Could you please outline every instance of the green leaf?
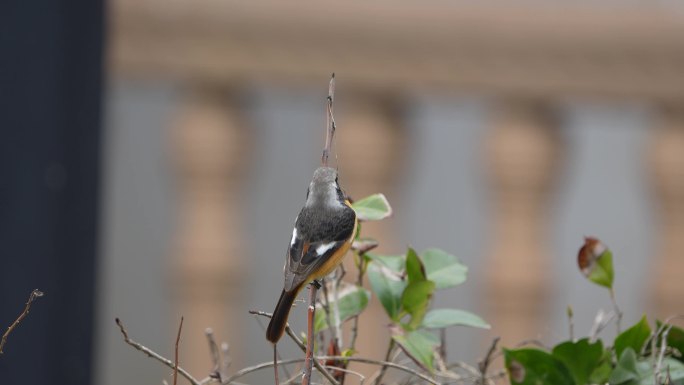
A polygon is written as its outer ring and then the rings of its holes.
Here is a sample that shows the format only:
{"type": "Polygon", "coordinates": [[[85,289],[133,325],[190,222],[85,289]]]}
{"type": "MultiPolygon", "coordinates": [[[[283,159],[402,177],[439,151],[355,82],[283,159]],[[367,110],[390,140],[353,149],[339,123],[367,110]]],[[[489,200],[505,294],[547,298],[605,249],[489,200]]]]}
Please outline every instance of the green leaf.
{"type": "Polygon", "coordinates": [[[392,339],[396,342],[406,355],[414,361],[417,365],[426,370],[432,372],[434,368],[434,351],[440,343],[439,339],[429,332],[422,330],[415,331],[404,334],[399,327],[393,330],[392,339]]]}
{"type": "Polygon", "coordinates": [[[544,351],[536,349],[525,348],[514,350],[504,349],[505,365],[508,372],[511,384],[534,385],[575,385],[573,377],[567,367],[559,360],[550,354],[544,351]]]}
{"type": "MultiPolygon", "coordinates": [[[[340,316],[339,315],[340,322],[344,322],[349,319],[361,313],[367,306],[370,296],[370,292],[358,286],[351,285],[339,291],[338,296],[337,310],[338,308],[340,316]]],[[[314,329],[316,333],[329,327],[327,313],[321,305],[315,314],[314,329]]],[[[331,315],[331,320],[335,320],[334,308],[335,298],[329,298],[329,307],[333,312],[331,315]]]]}
{"type": "MultiPolygon", "coordinates": [[[[667,336],[667,346],[677,349],[682,355],[676,356],[674,358],[680,361],[684,362],[684,330],[676,326],[672,325],[670,330],[667,336]]],[[[661,321],[656,321],[656,325],[658,329],[661,327],[662,323],[661,321]]],[[[658,336],[658,346],[660,342],[661,336],[658,336]]]]}
{"type": "Polygon", "coordinates": [[[364,221],[380,220],[388,217],[392,215],[392,209],[384,194],[375,194],[352,203],[352,207],[355,211],[358,219],[364,221]]]}
{"type": "Polygon", "coordinates": [[[437,289],[441,289],[456,286],[462,283],[466,280],[467,271],[467,267],[460,262],[458,258],[439,249],[433,248],[424,251],[421,255],[427,278],[435,283],[437,289]]]}
{"type": "Polygon", "coordinates": [[[404,264],[404,256],[378,256],[369,253],[368,256],[370,260],[368,267],[367,274],[371,287],[383,306],[390,319],[398,322],[398,317],[401,310],[401,302],[402,294],[407,285],[406,281],[402,279],[401,274],[404,264]]]}
{"type": "MultiPolygon", "coordinates": [[[[651,385],[655,384],[653,361],[650,357],[641,359],[638,359],[637,355],[631,347],[627,347],[623,352],[618,362],[609,379],[610,385],[651,385]]],[[[684,364],[670,357],[663,358],[660,374],[662,379],[669,373],[671,381],[670,385],[680,385],[684,384],[684,364]]]]}
{"type": "Polygon", "coordinates": [[[455,309],[433,309],[427,313],[422,323],[422,327],[427,328],[443,328],[453,326],[465,326],[489,329],[490,325],[485,322],[482,318],[472,313],[466,311],[455,309]]]}
{"type": "Polygon", "coordinates": [[[422,281],[426,279],[425,269],[420,259],[414,249],[409,247],[407,251],[406,258],[406,270],[408,278],[409,283],[420,281],[422,281]]]}
{"type": "Polygon", "coordinates": [[[432,294],[434,292],[435,286],[434,282],[427,280],[410,282],[402,294],[401,302],[403,309],[411,315],[411,319],[408,325],[409,329],[414,329],[422,323],[424,317],[427,312],[432,294]]]}
{"type": "Polygon", "coordinates": [[[600,360],[598,366],[594,368],[589,378],[589,383],[594,384],[603,384],[607,383],[610,375],[612,371],[612,352],[608,349],[604,349],[600,360]]]}
{"type": "Polygon", "coordinates": [[[639,379],[646,376],[645,374],[640,372],[640,370],[637,366],[636,354],[631,347],[627,347],[619,357],[619,360],[609,379],[609,383],[612,385],[623,384],[637,384],[639,379]]]}
{"type": "Polygon", "coordinates": [[[588,279],[597,284],[608,288],[612,288],[614,279],[614,275],[612,257],[612,253],[610,249],[607,248],[600,256],[598,256],[587,277],[588,279]]]}
{"type": "Polygon", "coordinates": [[[651,329],[645,315],[634,325],[617,336],[614,343],[614,347],[617,357],[621,357],[626,348],[631,348],[636,352],[640,352],[644,344],[649,337],[651,332],[651,329]]]}
{"type": "Polygon", "coordinates": [[[600,340],[590,344],[588,337],[575,342],[569,340],[554,347],[552,351],[552,355],[559,360],[568,368],[574,379],[577,385],[582,385],[589,384],[592,373],[601,365],[604,354],[603,344],[600,340]]]}

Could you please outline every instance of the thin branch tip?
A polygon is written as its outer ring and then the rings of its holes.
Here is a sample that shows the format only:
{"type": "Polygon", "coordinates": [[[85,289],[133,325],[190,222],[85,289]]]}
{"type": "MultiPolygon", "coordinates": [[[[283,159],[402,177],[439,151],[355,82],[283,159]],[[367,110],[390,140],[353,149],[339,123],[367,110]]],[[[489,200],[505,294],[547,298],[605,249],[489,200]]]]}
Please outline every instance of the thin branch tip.
{"type": "Polygon", "coordinates": [[[11,325],[7,329],[0,340],[0,354],[3,354],[3,349],[9,335],[19,324],[28,314],[32,304],[35,299],[44,296],[44,293],[38,289],[34,289],[31,293],[27,301],[23,310],[11,325]]]}

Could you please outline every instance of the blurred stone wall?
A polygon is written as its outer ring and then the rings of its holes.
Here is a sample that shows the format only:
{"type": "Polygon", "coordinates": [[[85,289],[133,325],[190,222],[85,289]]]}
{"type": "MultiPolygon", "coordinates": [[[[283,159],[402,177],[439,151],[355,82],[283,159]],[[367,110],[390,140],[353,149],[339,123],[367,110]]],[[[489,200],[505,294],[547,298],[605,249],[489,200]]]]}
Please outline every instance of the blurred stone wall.
{"type": "MultiPolygon", "coordinates": [[[[108,182],[101,285],[98,382],[109,384],[160,380],[166,372],[123,345],[110,318],[124,315],[131,334],[170,357],[179,316],[185,316],[181,358],[183,366],[202,377],[211,367],[203,330],[210,325],[219,338],[229,341],[235,368],[271,359],[260,323],[247,314],[248,309],[271,311],[280,290],[285,246],[312,171],[317,166],[324,137],[324,99],[330,72],[337,72],[337,151],[342,183],[353,198],[384,191],[397,212],[389,221],[364,225],[364,232],[380,239],[382,252],[401,253],[409,244],[419,249],[438,246],[454,253],[470,267],[470,281],[436,302],[481,313],[494,327],[490,333],[468,330],[449,331],[451,357],[472,361],[482,355],[491,337],[499,334],[508,347],[530,337],[551,342],[567,336],[566,305],[575,307],[577,332],[587,332],[598,307],[610,308],[607,294],[583,280],[574,263],[583,235],[597,235],[616,252],[617,294],[629,322],[645,309],[661,317],[682,311],[682,262],[684,223],[684,122],[681,103],[684,87],[684,17],[661,8],[637,7],[470,7],[451,5],[441,8],[404,4],[350,2],[343,5],[306,1],[286,5],[266,0],[238,4],[211,0],[203,3],[118,0],[111,4],[108,182]]],[[[361,354],[378,358],[385,354],[386,319],[377,301],[362,318],[361,354]]],[[[293,324],[303,331],[303,315],[293,314],[293,324]]],[[[283,356],[297,351],[284,344],[283,356]]],[[[270,371],[256,382],[269,382],[270,371]]]]}

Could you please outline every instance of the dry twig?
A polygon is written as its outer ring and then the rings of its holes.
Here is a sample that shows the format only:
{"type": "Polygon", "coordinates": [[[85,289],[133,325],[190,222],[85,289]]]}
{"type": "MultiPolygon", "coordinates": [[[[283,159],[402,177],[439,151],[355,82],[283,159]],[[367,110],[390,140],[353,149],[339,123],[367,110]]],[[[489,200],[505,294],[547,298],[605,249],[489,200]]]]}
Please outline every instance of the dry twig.
{"type": "MultiPolygon", "coordinates": [[[[409,367],[392,362],[382,361],[357,357],[331,356],[321,356],[317,359],[328,360],[344,360],[374,365],[390,367],[410,374],[419,378],[428,383],[435,385],[441,385],[433,379],[409,367]]],[[[229,384],[233,381],[250,373],[273,366],[275,364],[271,361],[244,368],[230,376],[223,384],[229,384]]],[[[304,361],[306,359],[300,358],[295,359],[281,360],[278,361],[278,365],[285,365],[304,361]]]]}
{"type": "MultiPolygon", "coordinates": [[[[149,357],[153,358],[162,363],[173,370],[176,370],[176,365],[170,360],[162,356],[148,348],[130,338],[123,324],[118,317],[115,321],[119,328],[123,336],[124,340],[127,344],[140,351],[144,353],[149,357]]],[[[196,385],[202,385],[205,381],[200,381],[195,378],[188,372],[184,369],[179,366],[177,368],[177,372],[187,379],[191,384],[196,385]]]]}
{"type": "MultiPolygon", "coordinates": [[[[380,370],[380,372],[373,384],[376,385],[380,385],[381,381],[390,365],[383,365],[380,370]]],[[[387,350],[384,363],[385,362],[389,363],[390,358],[395,346],[395,344],[394,339],[391,339],[387,350]]]]}
{"type": "Polygon", "coordinates": [[[41,297],[45,294],[38,289],[34,289],[31,293],[26,304],[24,309],[15,321],[9,326],[7,330],[3,335],[0,341],[0,354],[3,354],[3,349],[9,335],[19,324],[26,316],[29,312],[32,302],[37,298],[41,297]]]}
{"type": "Polygon", "coordinates": [[[174,362],[173,381],[173,385],[177,385],[178,368],[179,360],[179,346],[181,334],[183,323],[183,317],[181,317],[176,340],[175,343],[175,358],[174,362]]]}
{"type": "Polygon", "coordinates": [[[333,102],[335,87],[335,75],[333,72],[329,85],[329,92],[327,98],[327,130],[325,146],[323,152],[322,159],[322,165],[326,167],[328,166],[328,160],[332,145],[334,134],[335,134],[336,126],[333,114],[333,102]]]}
{"type": "Polygon", "coordinates": [[[493,340],[491,345],[484,359],[478,363],[478,368],[481,374],[480,381],[481,385],[485,385],[487,381],[487,377],[486,373],[492,360],[494,352],[496,351],[496,347],[501,337],[495,337],[493,340]]]}
{"type": "MultiPolygon", "coordinates": [[[[331,384],[336,385],[340,385],[325,368],[319,363],[318,358],[312,362],[316,368],[331,384]]],[[[301,341],[290,327],[289,324],[286,324],[285,332],[297,345],[302,351],[306,352],[306,345],[301,341]]],[[[250,310],[249,313],[255,315],[263,316],[268,318],[272,318],[272,314],[262,311],[250,310]]]]}

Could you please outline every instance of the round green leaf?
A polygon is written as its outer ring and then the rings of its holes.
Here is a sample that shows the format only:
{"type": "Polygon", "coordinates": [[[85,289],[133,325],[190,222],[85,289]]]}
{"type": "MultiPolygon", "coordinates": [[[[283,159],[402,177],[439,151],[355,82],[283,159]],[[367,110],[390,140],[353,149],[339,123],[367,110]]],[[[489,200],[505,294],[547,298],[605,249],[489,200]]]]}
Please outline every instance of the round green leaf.
{"type": "Polygon", "coordinates": [[[379,256],[371,254],[367,254],[370,260],[368,267],[367,274],[371,287],[373,291],[380,301],[391,320],[398,321],[398,316],[401,309],[401,302],[402,294],[407,285],[406,281],[402,279],[401,274],[404,263],[404,256],[379,256]]]}
{"type": "Polygon", "coordinates": [[[355,211],[358,219],[364,221],[380,220],[388,217],[392,215],[392,209],[384,194],[375,194],[352,203],[352,207],[355,211]]]}
{"type": "Polygon", "coordinates": [[[627,348],[631,348],[636,352],[640,352],[644,344],[651,334],[651,329],[648,323],[646,316],[644,315],[639,322],[634,325],[617,336],[614,343],[615,352],[617,357],[621,357],[623,352],[627,348]]]}
{"type": "MultiPolygon", "coordinates": [[[[589,384],[593,372],[603,364],[604,352],[602,342],[599,340],[594,343],[590,343],[588,337],[575,342],[571,341],[563,342],[553,348],[552,355],[564,363],[571,373],[577,385],[589,384]]],[[[610,365],[610,356],[608,356],[607,364],[610,365]]]]}
{"type": "Polygon", "coordinates": [[[565,365],[560,361],[547,352],[536,349],[525,348],[514,350],[504,349],[505,364],[509,375],[510,383],[514,385],[518,384],[527,385],[576,385],[571,374],[565,365]]]}
{"type": "Polygon", "coordinates": [[[430,299],[435,288],[434,282],[427,280],[410,282],[402,294],[401,301],[404,310],[411,315],[411,319],[409,323],[409,328],[414,329],[421,324],[429,306],[430,299]]]}
{"type": "MultiPolygon", "coordinates": [[[[370,296],[370,292],[358,286],[351,285],[338,293],[338,301],[336,302],[334,298],[329,298],[328,304],[332,312],[331,319],[335,319],[334,309],[338,308],[340,316],[340,322],[344,322],[349,319],[361,313],[367,306],[370,296]]],[[[321,305],[315,313],[314,329],[315,333],[328,328],[328,320],[327,313],[321,305]]]]}
{"type": "Polygon", "coordinates": [[[472,313],[466,311],[455,309],[433,309],[427,313],[422,323],[422,327],[427,328],[444,328],[452,326],[465,326],[489,329],[490,325],[485,322],[482,318],[472,313]]]}
{"type": "Polygon", "coordinates": [[[612,258],[612,252],[607,248],[596,260],[592,266],[587,278],[597,284],[608,288],[612,288],[614,278],[614,274],[612,258]]]}
{"type": "Polygon", "coordinates": [[[466,280],[467,271],[467,267],[460,262],[457,257],[439,249],[433,248],[424,251],[421,255],[426,272],[427,278],[435,283],[437,289],[441,289],[456,286],[462,283],[466,280]]]}
{"type": "Polygon", "coordinates": [[[429,332],[422,330],[415,331],[407,333],[403,333],[400,328],[394,328],[392,337],[406,355],[414,361],[417,365],[426,370],[432,372],[434,367],[433,365],[434,359],[434,351],[440,343],[439,339],[429,332]]]}

